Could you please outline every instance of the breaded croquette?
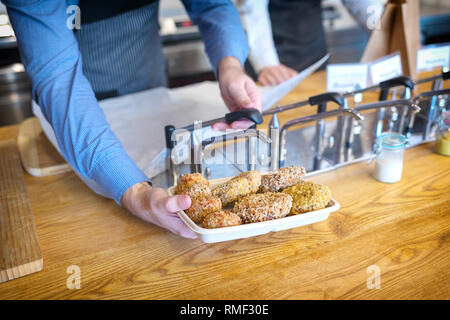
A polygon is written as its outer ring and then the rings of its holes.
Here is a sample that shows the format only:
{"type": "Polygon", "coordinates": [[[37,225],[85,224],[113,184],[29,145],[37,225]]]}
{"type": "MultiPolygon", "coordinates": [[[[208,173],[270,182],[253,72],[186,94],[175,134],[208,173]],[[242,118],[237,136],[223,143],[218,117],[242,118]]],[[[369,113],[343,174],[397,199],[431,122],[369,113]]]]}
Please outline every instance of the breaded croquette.
{"type": "Polygon", "coordinates": [[[181,194],[190,196],[191,198],[195,198],[205,196],[211,196],[211,191],[209,187],[209,181],[205,178],[199,173],[193,173],[191,174],[187,174],[183,175],[177,185],[175,190],[176,194],[181,194]]]}
{"type": "Polygon", "coordinates": [[[257,192],[261,183],[261,174],[257,171],[248,171],[240,174],[213,189],[212,192],[213,196],[216,196],[220,198],[223,206],[237,200],[241,197],[245,196],[249,194],[257,192]]]}
{"type": "Polygon", "coordinates": [[[190,207],[184,211],[194,223],[202,223],[206,215],[207,215],[213,212],[219,211],[222,209],[222,205],[220,199],[216,197],[213,197],[208,195],[204,195],[196,198],[191,198],[192,202],[190,207]]]}
{"type": "Polygon", "coordinates": [[[311,211],[322,209],[326,207],[330,201],[331,195],[330,189],[328,187],[321,184],[317,184],[310,182],[303,182],[298,184],[294,185],[283,190],[283,193],[291,195],[293,199],[292,207],[290,213],[294,215],[311,211]]]}
{"type": "Polygon", "coordinates": [[[214,212],[207,215],[204,219],[202,225],[203,228],[209,228],[207,229],[218,228],[227,227],[240,225],[242,222],[240,217],[234,213],[229,211],[217,211],[219,212],[214,212]]]}
{"type": "Polygon", "coordinates": [[[269,193],[256,194],[252,194],[242,198],[234,204],[233,212],[237,214],[242,219],[244,223],[248,223],[265,221],[284,217],[290,212],[292,204],[292,198],[290,195],[283,193],[277,193],[267,192],[269,193]]]}
{"type": "Polygon", "coordinates": [[[261,185],[258,191],[262,193],[267,192],[278,192],[283,189],[287,187],[301,182],[303,177],[306,172],[305,168],[300,166],[290,166],[281,168],[271,174],[263,175],[261,179],[261,185]]]}

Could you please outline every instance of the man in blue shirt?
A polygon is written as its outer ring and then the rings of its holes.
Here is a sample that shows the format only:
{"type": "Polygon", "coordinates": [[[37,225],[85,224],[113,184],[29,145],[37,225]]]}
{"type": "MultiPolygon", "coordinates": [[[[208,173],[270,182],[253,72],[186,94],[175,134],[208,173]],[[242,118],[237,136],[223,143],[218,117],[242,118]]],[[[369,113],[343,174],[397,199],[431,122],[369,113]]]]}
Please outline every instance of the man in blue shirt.
{"type": "MultiPolygon", "coordinates": [[[[52,0],[3,0],[15,32],[22,60],[32,83],[32,94],[53,129],[62,154],[78,174],[94,181],[106,194],[138,217],[182,236],[193,238],[197,236],[178,218],[175,212],[190,207],[191,199],[186,196],[169,197],[165,190],[151,186],[146,176],[127,155],[120,142],[111,130],[99,105],[97,99],[130,93],[163,85],[165,81],[161,44],[158,33],[158,1],[144,0],[82,0],[78,1],[52,0]],[[69,28],[73,5],[78,5],[81,13],[81,28],[69,28]]],[[[237,11],[228,0],[182,0],[193,22],[197,24],[202,34],[207,52],[218,78],[222,96],[228,108],[232,111],[242,108],[256,108],[261,110],[261,97],[254,82],[245,75],[242,67],[248,52],[245,35],[237,11]]],[[[223,130],[230,126],[234,128],[248,128],[251,124],[246,119],[229,124],[221,123],[214,124],[214,129],[223,130]]]]}

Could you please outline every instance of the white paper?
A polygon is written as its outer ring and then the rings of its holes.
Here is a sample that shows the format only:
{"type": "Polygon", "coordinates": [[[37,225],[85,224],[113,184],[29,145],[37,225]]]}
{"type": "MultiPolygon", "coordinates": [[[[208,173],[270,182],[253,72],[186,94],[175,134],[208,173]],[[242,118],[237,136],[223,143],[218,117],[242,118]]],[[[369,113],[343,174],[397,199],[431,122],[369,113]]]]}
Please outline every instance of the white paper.
{"type": "Polygon", "coordinates": [[[403,75],[401,59],[399,53],[394,53],[396,54],[389,55],[385,57],[381,58],[370,64],[370,71],[372,83],[374,85],[386,80],[399,76],[403,75]]]}
{"type": "Polygon", "coordinates": [[[329,64],[327,67],[327,92],[347,92],[352,91],[356,88],[354,87],[365,88],[368,86],[368,65],[359,63],[346,63],[342,64],[329,64]]]}
{"type": "Polygon", "coordinates": [[[429,70],[438,67],[449,67],[450,51],[450,44],[448,45],[433,45],[427,46],[422,48],[417,51],[417,70],[422,71],[429,70]]]}

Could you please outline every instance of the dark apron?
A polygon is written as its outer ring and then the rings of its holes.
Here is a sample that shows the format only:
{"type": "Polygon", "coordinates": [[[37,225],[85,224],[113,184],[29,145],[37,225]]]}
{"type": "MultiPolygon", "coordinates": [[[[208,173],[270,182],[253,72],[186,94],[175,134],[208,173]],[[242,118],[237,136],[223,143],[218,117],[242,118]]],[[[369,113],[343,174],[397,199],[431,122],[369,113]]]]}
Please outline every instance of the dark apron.
{"type": "Polygon", "coordinates": [[[281,63],[298,71],[301,71],[324,56],[328,52],[324,28],[322,23],[321,12],[321,0],[269,0],[269,12],[272,25],[273,37],[276,49],[281,63]]]}
{"type": "Polygon", "coordinates": [[[127,94],[160,86],[166,86],[167,79],[161,41],[159,34],[158,15],[159,1],[126,0],[112,1],[105,1],[81,0],[79,4],[81,13],[81,28],[75,31],[75,36],[78,42],[83,64],[83,71],[90,83],[98,99],[102,99],[127,94]]]}

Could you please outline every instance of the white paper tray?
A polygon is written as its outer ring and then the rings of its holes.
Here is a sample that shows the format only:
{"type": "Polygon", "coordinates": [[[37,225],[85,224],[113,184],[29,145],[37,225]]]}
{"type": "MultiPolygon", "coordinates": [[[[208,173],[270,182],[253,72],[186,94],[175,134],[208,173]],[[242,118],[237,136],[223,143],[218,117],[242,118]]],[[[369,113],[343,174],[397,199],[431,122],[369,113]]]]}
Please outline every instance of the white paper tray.
{"type": "MultiPolygon", "coordinates": [[[[318,210],[305,213],[267,221],[254,223],[244,224],[238,226],[210,229],[202,228],[191,220],[184,211],[177,212],[179,216],[189,228],[196,233],[203,242],[208,243],[212,243],[251,237],[272,232],[280,231],[307,225],[326,220],[331,212],[337,211],[340,207],[340,205],[335,199],[331,198],[331,206],[318,210]]],[[[211,188],[231,178],[221,178],[223,179],[210,180],[211,188]]],[[[175,194],[175,187],[168,188],[168,192],[171,196],[175,194]]]]}

